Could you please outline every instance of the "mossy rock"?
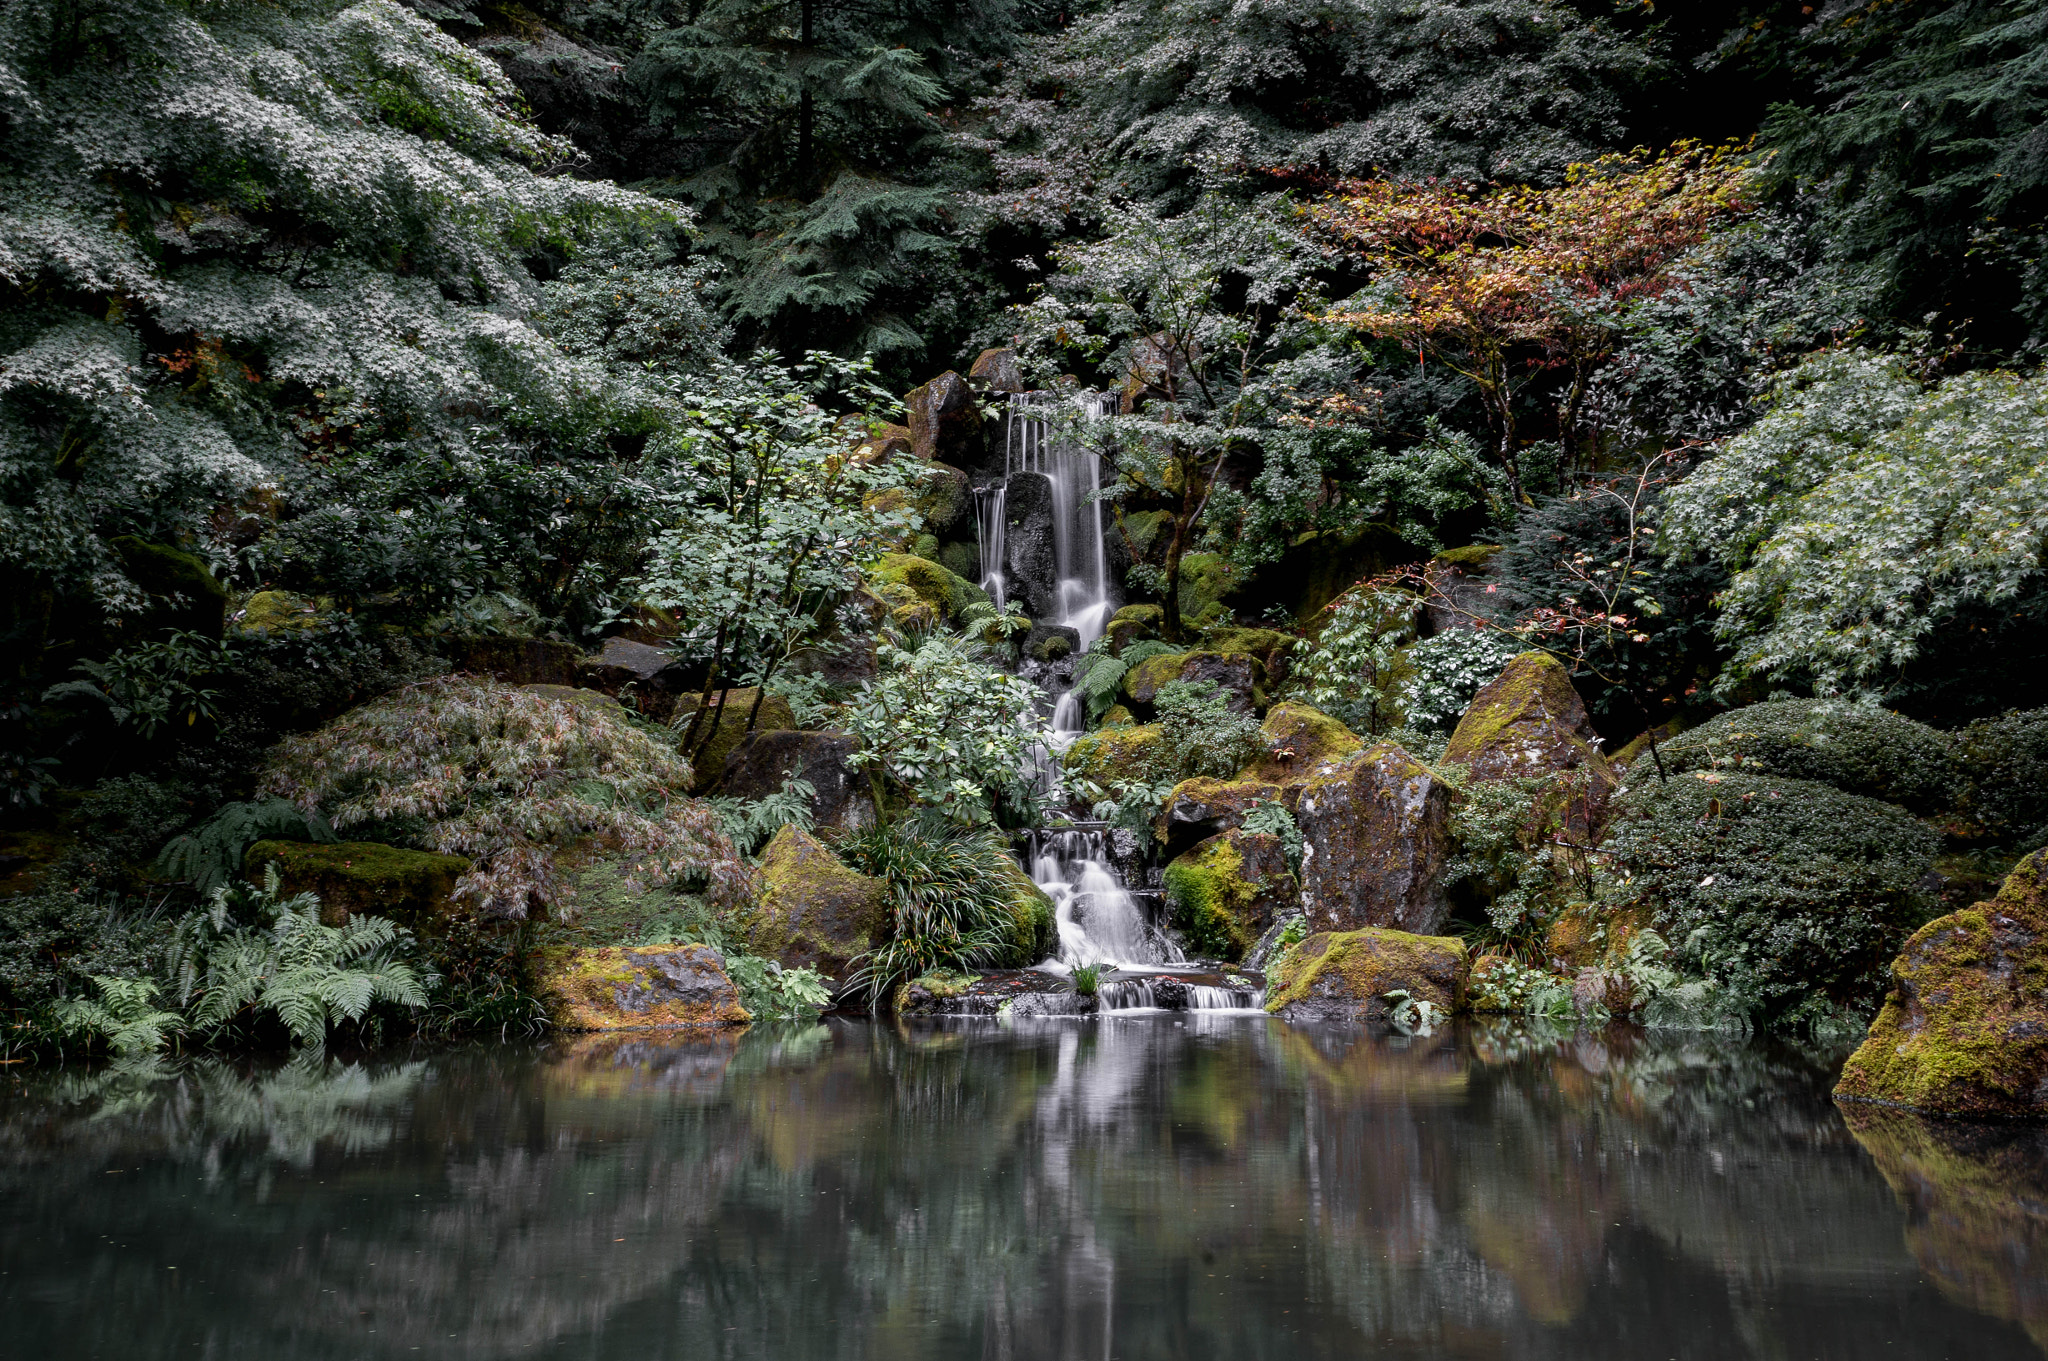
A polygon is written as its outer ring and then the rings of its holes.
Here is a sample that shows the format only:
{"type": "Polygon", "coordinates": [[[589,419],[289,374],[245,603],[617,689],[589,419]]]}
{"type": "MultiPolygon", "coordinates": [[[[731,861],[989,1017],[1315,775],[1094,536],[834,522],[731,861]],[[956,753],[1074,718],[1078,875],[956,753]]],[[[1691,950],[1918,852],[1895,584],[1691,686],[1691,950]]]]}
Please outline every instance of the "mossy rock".
{"type": "Polygon", "coordinates": [[[1162,655],[1145,659],[1126,673],[1122,683],[1122,693],[1134,707],[1145,711],[1155,702],[1159,690],[1176,681],[1194,684],[1206,681],[1214,684],[1235,711],[1251,714],[1264,705],[1265,669],[1257,656],[1249,653],[1226,653],[1206,650],[1162,655]]]}
{"type": "Polygon", "coordinates": [[[1155,603],[1134,603],[1119,607],[1111,616],[1111,622],[1131,622],[1155,629],[1161,625],[1164,614],[1163,607],[1155,603]]]}
{"type": "Polygon", "coordinates": [[[1911,937],[1891,967],[1892,989],[1861,1047],[1851,1057],[1834,1092],[1839,1099],[1877,1102],[1947,1115],[2038,1119],[2048,1115],[2048,851],[2039,851],[2018,863],[1995,898],[1930,922],[1911,937]]]}
{"type": "Polygon", "coordinates": [[[912,454],[914,441],[911,430],[905,425],[877,423],[860,439],[854,450],[853,457],[856,462],[868,465],[878,465],[886,463],[896,456],[912,454]]]}
{"type": "Polygon", "coordinates": [[[1199,841],[1240,827],[1252,810],[1264,803],[1280,802],[1292,811],[1292,799],[1300,793],[1267,781],[1224,780],[1198,777],[1175,784],[1153,826],[1154,835],[1169,857],[1177,857],[1199,841]]]}
{"type": "Polygon", "coordinates": [[[1648,761],[1648,769],[1654,769],[1657,760],[1663,756],[1663,745],[1685,730],[1682,718],[1675,717],[1665,723],[1638,734],[1610,757],[1610,764],[1618,771],[1632,767],[1637,760],[1648,761]],[[1653,757],[1651,750],[1653,740],[1658,749],[1653,757]]]}
{"type": "Polygon", "coordinates": [[[323,622],[323,613],[314,602],[287,591],[271,590],[254,593],[248,598],[236,616],[235,625],[240,632],[268,634],[291,633],[319,627],[323,622]]]}
{"type": "Polygon", "coordinates": [[[1136,642],[1157,639],[1163,618],[1163,609],[1154,603],[1122,606],[1110,619],[1105,630],[1111,653],[1121,656],[1125,648],[1136,642]]]}
{"type": "Polygon", "coordinates": [[[1189,553],[1182,556],[1179,605],[1182,622],[1200,627],[1222,620],[1228,612],[1222,603],[1237,586],[1237,573],[1226,556],[1212,553],[1189,553]]]}
{"type": "Polygon", "coordinates": [[[1440,928],[1450,912],[1442,881],[1450,853],[1450,790],[1438,775],[1397,745],[1383,742],[1318,772],[1300,789],[1296,817],[1303,839],[1302,872],[1303,903],[1311,927],[1320,931],[1348,931],[1363,927],[1386,927],[1428,935],[1440,928]]]}
{"type": "Polygon", "coordinates": [[[1474,544],[1462,547],[1444,550],[1435,555],[1434,562],[1458,568],[1469,573],[1478,574],[1488,570],[1494,557],[1504,550],[1502,545],[1474,544]]]}
{"type": "Polygon", "coordinates": [[[1390,1009],[1385,995],[1400,989],[1417,1001],[1427,1001],[1443,1016],[1465,1009],[1468,966],[1467,946],[1459,938],[1416,935],[1391,929],[1367,928],[1348,932],[1313,934],[1282,956],[1265,1009],[1289,1021],[1384,1021],[1390,1009]]]}
{"type": "Polygon", "coordinates": [[[1942,812],[1958,803],[1965,780],[1948,736],[1928,726],[1874,706],[1831,700],[1787,700],[1755,704],[1724,713],[1663,743],[1659,753],[1669,774],[1713,769],[1738,770],[1820,782],[1850,793],[1894,803],[1924,817],[1942,812]]]}
{"type": "Polygon", "coordinates": [[[1285,785],[1305,784],[1319,769],[1347,759],[1365,749],[1366,743],[1342,722],[1306,704],[1290,701],[1272,705],[1261,727],[1269,743],[1268,753],[1239,772],[1237,779],[1265,781],[1285,785]]]}
{"type": "Polygon", "coordinates": [[[169,628],[197,632],[216,639],[223,635],[229,597],[226,588],[214,577],[204,561],[190,552],[125,534],[107,541],[122,561],[124,572],[135,585],[156,602],[141,620],[144,629],[169,628]]]}
{"type": "Polygon", "coordinates": [[[520,685],[545,684],[572,686],[581,678],[585,654],[574,644],[548,639],[532,639],[490,635],[451,638],[445,644],[452,670],[520,685]]]}
{"type": "Polygon", "coordinates": [[[535,966],[536,987],[555,1025],[571,1032],[691,1028],[745,1024],[751,1020],[726,969],[723,956],[706,945],[666,943],[639,946],[553,947],[540,951],[535,966]]]}
{"type": "Polygon", "coordinates": [[[1137,726],[1137,720],[1128,707],[1120,703],[1111,707],[1102,717],[1099,727],[1104,729],[1137,726]]]}
{"type": "Polygon", "coordinates": [[[1295,635],[1273,629],[1230,627],[1211,631],[1202,639],[1202,650],[1223,653],[1246,653],[1258,658],[1264,668],[1268,683],[1277,685],[1287,676],[1294,651],[1300,641],[1295,635]]]}
{"type": "Polygon", "coordinates": [[[965,996],[978,980],[978,975],[940,968],[899,984],[891,1000],[891,1010],[899,1015],[920,1011],[939,1010],[932,1004],[965,996]]]}
{"type": "Polygon", "coordinates": [[[1120,518],[1120,524],[1136,560],[1145,561],[1163,551],[1171,534],[1173,516],[1166,511],[1142,511],[1123,514],[1120,518]]]}
{"type": "Polygon", "coordinates": [[[457,911],[451,895],[459,878],[470,870],[471,862],[463,858],[365,842],[312,843],[264,839],[250,846],[244,856],[245,873],[252,882],[261,882],[267,865],[276,865],[282,889],[287,893],[312,892],[320,897],[322,922],[339,926],[355,915],[380,915],[425,935],[457,911]]]}
{"type": "Polygon", "coordinates": [[[702,794],[712,790],[721,780],[728,758],[751,731],[781,731],[795,729],[794,715],[786,700],[772,692],[761,699],[758,687],[743,687],[726,691],[712,690],[710,701],[712,715],[690,735],[701,694],[681,696],[671,721],[679,740],[687,737],[694,744],[685,754],[692,762],[692,793],[702,794]],[[748,719],[758,697],[761,703],[758,718],[750,730],[748,719]],[[721,693],[724,697],[724,708],[720,709],[721,693]]]}
{"type": "Polygon", "coordinates": [[[1176,925],[1184,932],[1190,946],[1203,957],[1232,961],[1241,960],[1271,926],[1276,916],[1299,907],[1299,885],[1288,865],[1283,844],[1275,834],[1247,832],[1239,828],[1206,839],[1171,862],[1164,871],[1164,885],[1176,925]]]}
{"type": "Polygon", "coordinates": [[[790,823],[777,832],[763,852],[760,863],[762,886],[759,912],[749,934],[751,951],[791,967],[811,967],[843,984],[853,960],[884,939],[890,925],[886,883],[854,871],[817,839],[790,823]]]}
{"type": "Polygon", "coordinates": [[[1144,779],[1149,770],[1151,756],[1163,739],[1162,729],[1156,724],[1134,725],[1129,723],[1129,713],[1125,711],[1126,723],[1102,728],[1077,738],[1068,748],[1063,759],[1067,773],[1106,788],[1118,781],[1144,779]]]}
{"type": "Polygon", "coordinates": [[[908,554],[891,553],[883,555],[868,567],[868,573],[885,601],[899,608],[913,599],[927,605],[943,620],[957,626],[967,622],[970,610],[984,611],[993,609],[989,596],[977,586],[938,563],[908,554]]]}
{"type": "Polygon", "coordinates": [[[977,581],[981,575],[980,552],[978,544],[961,541],[951,541],[941,543],[936,559],[942,566],[963,580],[977,581]]]}
{"type": "Polygon", "coordinates": [[[1003,950],[990,961],[993,968],[1027,968],[1051,957],[1057,942],[1057,926],[1054,901],[1013,861],[1007,861],[1006,881],[1009,888],[1009,920],[1003,950]]]}
{"type": "Polygon", "coordinates": [[[1515,778],[1581,768],[1593,769],[1612,782],[1583,703],[1562,664],[1548,653],[1530,650],[1511,659],[1498,677],[1481,689],[1458,724],[1445,750],[1444,763],[1470,766],[1472,778],[1485,780],[1515,778]]]}

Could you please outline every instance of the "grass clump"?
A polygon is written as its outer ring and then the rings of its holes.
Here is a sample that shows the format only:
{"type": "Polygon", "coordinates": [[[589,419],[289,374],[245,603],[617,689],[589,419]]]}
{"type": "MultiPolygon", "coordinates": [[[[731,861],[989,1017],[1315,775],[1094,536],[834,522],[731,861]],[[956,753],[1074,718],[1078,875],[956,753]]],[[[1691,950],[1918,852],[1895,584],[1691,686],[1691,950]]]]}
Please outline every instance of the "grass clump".
{"type": "Polygon", "coordinates": [[[966,827],[929,814],[856,831],[840,839],[835,849],[850,868],[886,883],[891,918],[889,938],[860,957],[847,985],[877,1001],[904,981],[939,969],[971,969],[999,957],[1009,944],[1012,928],[1014,863],[999,837],[988,830],[966,827]]]}

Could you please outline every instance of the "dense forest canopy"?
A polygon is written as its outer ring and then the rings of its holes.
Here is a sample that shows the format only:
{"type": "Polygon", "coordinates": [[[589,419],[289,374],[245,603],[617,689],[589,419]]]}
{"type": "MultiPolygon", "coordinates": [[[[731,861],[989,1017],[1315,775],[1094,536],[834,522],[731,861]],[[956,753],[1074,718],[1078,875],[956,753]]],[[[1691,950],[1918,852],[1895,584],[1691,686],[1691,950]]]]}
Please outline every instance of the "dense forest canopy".
{"type": "MultiPolygon", "coordinates": [[[[669,929],[713,937],[818,800],[869,798],[884,827],[858,854],[896,875],[895,920],[941,922],[961,964],[1037,949],[998,891],[953,912],[917,875],[984,877],[998,836],[1068,808],[1148,841],[1178,780],[1230,776],[1261,740],[1253,710],[1300,700],[1435,761],[1477,689],[1531,648],[1563,663],[1609,751],[1749,705],[1843,701],[1944,731],[1989,782],[1949,801],[1951,849],[2019,851],[2048,821],[2023,792],[2046,698],[2042,350],[2048,324],[2048,0],[1075,0],[13,0],[0,11],[0,774],[16,893],[0,1009],[22,1018],[155,956],[134,902],[220,888],[262,837],[468,857],[462,892],[501,919],[534,919],[650,886],[682,895],[669,929]],[[988,500],[1028,393],[1093,400],[1044,404],[1052,438],[1086,445],[1106,537],[1096,640],[990,570],[988,500]],[[1153,754],[1067,787],[1032,762],[1054,697],[1072,688],[1085,724],[1146,728],[1153,754]],[[770,729],[840,740],[742,796],[724,786],[735,745],[770,729]],[[1257,657],[1234,710],[1212,686],[1142,679],[1163,657],[1257,657]],[[456,819],[451,782],[494,792],[456,819]],[[461,725],[404,716],[455,704],[461,725]]],[[[445,976],[490,1015],[508,945],[482,930],[385,990],[409,998],[445,976]]],[[[192,939],[319,924],[274,882],[192,939]]],[[[1485,893],[1521,903],[1537,870],[1502,813],[1485,893]]],[[[1907,911],[1889,896],[1867,939],[1891,943],[1907,911]]],[[[1671,830],[1631,804],[1639,846],[1671,830]]]]}

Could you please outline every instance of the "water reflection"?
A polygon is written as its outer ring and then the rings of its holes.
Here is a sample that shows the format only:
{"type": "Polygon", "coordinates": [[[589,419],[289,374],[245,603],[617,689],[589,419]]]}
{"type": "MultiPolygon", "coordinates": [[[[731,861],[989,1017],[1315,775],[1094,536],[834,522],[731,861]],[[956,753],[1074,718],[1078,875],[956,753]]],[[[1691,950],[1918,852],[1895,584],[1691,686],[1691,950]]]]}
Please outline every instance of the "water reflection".
{"type": "Polygon", "coordinates": [[[633,1036],[465,1049],[396,1061],[16,1076],[0,1104],[0,1283],[13,1354],[54,1357],[839,1357],[1040,1359],[1210,1357],[2035,1357],[2048,1333],[2048,1146],[2036,1132],[1973,1132],[1858,1112],[1852,1132],[1825,1097],[1834,1069],[1825,1058],[1749,1045],[1476,1028],[1410,1040],[1191,1013],[1002,1030],[839,1023],[682,1041],[633,1036]]]}

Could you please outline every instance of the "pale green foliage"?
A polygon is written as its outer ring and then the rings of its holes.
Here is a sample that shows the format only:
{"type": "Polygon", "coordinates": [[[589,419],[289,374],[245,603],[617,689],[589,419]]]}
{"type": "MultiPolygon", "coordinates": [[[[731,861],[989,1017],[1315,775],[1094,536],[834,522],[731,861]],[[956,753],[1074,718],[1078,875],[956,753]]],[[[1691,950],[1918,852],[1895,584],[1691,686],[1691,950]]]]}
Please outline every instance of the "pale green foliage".
{"type": "Polygon", "coordinates": [[[595,704],[570,701],[491,681],[449,677],[410,686],[352,711],[319,732],[287,739],[272,753],[262,790],[323,811],[337,830],[377,823],[417,827],[416,839],[432,850],[471,857],[475,866],[458,881],[456,892],[485,915],[519,918],[554,901],[560,888],[557,856],[574,842],[629,860],[636,879],[659,885],[705,877],[717,903],[737,902],[750,892],[752,875],[709,807],[686,796],[691,770],[670,745],[595,704]]]}
{"type": "Polygon", "coordinates": [[[1452,628],[1422,641],[1407,650],[1405,659],[1412,672],[1403,678],[1399,687],[1400,703],[1407,725],[1420,730],[1447,732],[1454,729],[1480,689],[1499,676],[1509,660],[1527,648],[1517,639],[1489,629],[1452,628]]]}
{"type": "Polygon", "coordinates": [[[1277,800],[1266,800],[1252,806],[1241,825],[1246,832],[1273,835],[1279,838],[1290,867],[1299,873],[1302,859],[1303,837],[1296,820],[1285,804],[1277,800]]]}
{"type": "Polygon", "coordinates": [[[1392,677],[1401,647],[1413,638],[1413,621],[1417,603],[1412,595],[1394,590],[1358,589],[1347,593],[1330,607],[1331,619],[1294,666],[1293,678],[1309,704],[1361,732],[1378,737],[1400,720],[1392,677]]]}
{"type": "Polygon", "coordinates": [[[1387,1018],[1390,1027],[1398,1034],[1427,1036],[1433,1033],[1433,1025],[1439,1014],[1434,1003],[1413,997],[1407,989],[1395,989],[1381,995],[1382,1000],[1390,1003],[1387,1018]]]}
{"type": "Polygon", "coordinates": [[[541,173],[572,152],[523,121],[500,70],[390,0],[192,7],[161,0],[26,1],[0,13],[0,277],[18,303],[0,321],[0,538],[6,562],[125,609],[141,603],[95,529],[166,529],[294,475],[302,448],[384,439],[461,449],[480,407],[558,414],[581,404],[595,381],[522,321],[535,287],[525,261],[544,252],[572,253],[632,220],[676,222],[676,210],[605,184],[541,173]]]}
{"type": "Polygon", "coordinates": [[[1575,1009],[1571,981],[1541,969],[1525,965],[1511,958],[1499,957],[1489,963],[1484,974],[1474,978],[1470,991],[1470,1004],[1475,1011],[1559,1018],[1571,1016],[1575,1009]]]}
{"type": "Polygon", "coordinates": [[[1076,994],[1083,997],[1092,997],[1098,994],[1103,967],[1099,965],[1078,965],[1072,971],[1071,978],[1076,994]]]}
{"type": "Polygon", "coordinates": [[[326,819],[317,811],[308,811],[275,796],[251,801],[225,803],[202,825],[171,840],[163,849],[157,862],[159,870],[188,882],[201,894],[210,894],[240,873],[247,848],[256,841],[275,838],[331,843],[337,839],[326,819]]]}
{"type": "Polygon", "coordinates": [[[1176,781],[1199,777],[1227,778],[1266,753],[1269,744],[1255,715],[1231,708],[1228,696],[1212,681],[1173,681],[1161,687],[1155,698],[1155,719],[1161,731],[1161,739],[1150,751],[1154,777],[1176,781]]]}
{"type": "Polygon", "coordinates": [[[814,1017],[832,1001],[831,980],[810,967],[786,967],[774,960],[745,954],[729,954],[725,956],[727,972],[741,995],[742,1004],[756,1020],[800,1020],[814,1017]]]}
{"type": "Polygon", "coordinates": [[[793,824],[806,832],[811,831],[815,820],[811,805],[816,793],[815,786],[803,779],[800,765],[776,790],[759,799],[747,800],[725,796],[715,796],[706,801],[716,813],[727,837],[739,848],[749,854],[755,854],[764,842],[783,826],[793,824]]]}
{"type": "Polygon", "coordinates": [[[1478,933],[1489,947],[1528,952],[1569,904],[1591,898],[1595,889],[1589,847],[1577,844],[1568,829],[1591,821],[1591,787],[1583,770],[1498,780],[1469,780],[1463,767],[1451,766],[1442,769],[1457,791],[1450,828],[1457,853],[1444,868],[1443,883],[1477,897],[1485,909],[1488,925],[1478,933]]]}
{"type": "Polygon", "coordinates": [[[56,1027],[67,1036],[103,1042],[116,1056],[125,1057],[156,1052],[184,1028],[184,1020],[174,1011],[161,1011],[153,1005],[159,986],[150,979],[132,979],[95,975],[90,979],[98,996],[94,999],[74,998],[58,1002],[53,1009],[56,1027]]]}
{"type": "Polygon", "coordinates": [[[1123,679],[1133,668],[1152,657],[1171,654],[1180,650],[1171,645],[1151,640],[1143,640],[1127,645],[1120,654],[1111,654],[1107,638],[1098,640],[1076,665],[1073,688],[1083,701],[1089,722],[1098,721],[1116,702],[1123,679]]]}
{"type": "Polygon", "coordinates": [[[981,658],[982,647],[958,636],[936,631],[913,644],[884,641],[879,652],[881,675],[863,685],[847,706],[846,727],[862,744],[850,763],[854,768],[876,770],[900,786],[914,802],[939,810],[960,823],[986,823],[1001,805],[1017,811],[1031,807],[1035,798],[1022,773],[1047,734],[1035,712],[1036,690],[981,658]]]}
{"type": "Polygon", "coordinates": [[[2048,378],[1993,371],[1960,374],[1925,388],[1896,355],[1842,350],[1817,356],[1779,383],[1767,414],[1669,493],[1663,543],[1671,555],[1714,554],[1736,574],[1721,598],[1720,632],[1736,649],[1730,672],[1808,681],[1821,693],[1885,689],[1900,668],[1919,657],[1942,623],[1967,607],[2009,601],[2038,579],[2048,536],[2048,378]]]}
{"type": "Polygon", "coordinates": [[[435,975],[411,962],[412,936],[386,918],[356,914],[339,928],[321,924],[317,896],[307,893],[284,897],[273,865],[261,890],[217,888],[208,906],[180,921],[167,954],[167,968],[192,1029],[215,1035],[247,1016],[267,1016],[283,1024],[299,1046],[321,1044],[334,1024],[362,1021],[377,1002],[416,1009],[424,1007],[435,975]]]}
{"type": "Polygon", "coordinates": [[[890,936],[860,957],[847,985],[866,990],[873,1001],[887,995],[897,983],[937,970],[974,968],[999,957],[1009,943],[1015,864],[997,835],[989,829],[966,827],[928,812],[923,816],[865,828],[841,839],[835,848],[850,867],[887,883],[891,915],[890,936]]]}
{"type": "Polygon", "coordinates": [[[64,682],[47,689],[44,701],[76,696],[100,701],[116,724],[131,727],[146,740],[168,724],[195,725],[199,719],[213,720],[220,692],[208,684],[231,666],[232,655],[226,644],[196,632],[174,631],[163,637],[122,648],[101,660],[80,662],[76,669],[85,673],[91,680],[64,682]]]}

